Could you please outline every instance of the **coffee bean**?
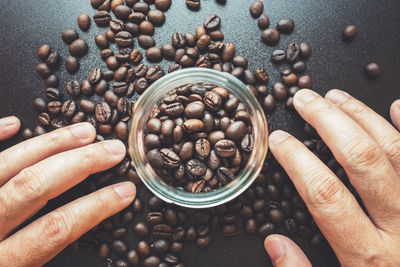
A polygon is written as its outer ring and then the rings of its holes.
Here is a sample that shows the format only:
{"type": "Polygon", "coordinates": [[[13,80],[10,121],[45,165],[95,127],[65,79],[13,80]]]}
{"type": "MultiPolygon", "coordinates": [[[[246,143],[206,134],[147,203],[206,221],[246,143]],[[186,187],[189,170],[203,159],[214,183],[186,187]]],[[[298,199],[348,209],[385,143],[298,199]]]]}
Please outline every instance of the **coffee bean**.
{"type": "Polygon", "coordinates": [[[273,93],[275,97],[278,101],[282,101],[286,98],[288,94],[286,86],[282,83],[278,82],[273,85],[273,93]]]}
{"type": "Polygon", "coordinates": [[[262,40],[266,45],[270,46],[274,46],[279,42],[280,38],[280,34],[276,29],[272,28],[266,28],[262,33],[262,40]]]}
{"type": "Polygon", "coordinates": [[[46,61],[46,64],[51,68],[53,68],[57,66],[59,62],[60,58],[58,52],[56,51],[54,52],[52,52],[48,57],[46,61]]]}
{"type": "Polygon", "coordinates": [[[68,100],[62,105],[61,110],[61,111],[65,118],[66,117],[72,117],[74,114],[76,110],[76,105],[74,101],[72,100],[68,100]]]}
{"type": "Polygon", "coordinates": [[[170,244],[168,240],[164,239],[158,239],[160,240],[156,240],[152,243],[151,247],[157,255],[163,255],[167,253],[170,247],[170,244]]]}
{"type": "Polygon", "coordinates": [[[258,231],[259,235],[263,238],[264,238],[269,235],[274,233],[275,231],[275,227],[272,223],[268,222],[262,225],[261,225],[258,231]]]}
{"type": "Polygon", "coordinates": [[[77,58],[72,56],[68,56],[65,60],[65,66],[67,70],[70,74],[75,74],[79,69],[79,62],[77,58]]]}
{"type": "Polygon", "coordinates": [[[49,114],[45,112],[41,112],[43,113],[39,114],[38,119],[39,123],[44,126],[46,126],[50,125],[50,121],[51,119],[49,114]]]}
{"type": "Polygon", "coordinates": [[[302,43],[299,45],[300,49],[300,56],[304,59],[306,59],[310,57],[312,52],[311,47],[306,43],[302,43]]]}
{"type": "Polygon", "coordinates": [[[365,66],[365,71],[369,78],[375,79],[379,77],[381,73],[381,69],[379,65],[376,63],[370,63],[365,66]]]}
{"type": "Polygon", "coordinates": [[[159,27],[163,25],[165,21],[165,16],[163,11],[156,9],[151,9],[147,14],[148,19],[152,24],[153,22],[154,26],[159,27]]]}
{"type": "Polygon", "coordinates": [[[223,41],[224,39],[224,35],[222,31],[218,29],[216,30],[212,30],[214,31],[209,32],[209,37],[210,35],[211,40],[216,41],[223,41]]]}
{"type": "Polygon", "coordinates": [[[158,224],[153,227],[153,233],[156,238],[161,239],[166,238],[170,238],[172,235],[172,229],[169,225],[163,224],[158,224]]]}
{"type": "Polygon", "coordinates": [[[107,26],[110,20],[111,20],[111,16],[109,12],[107,11],[98,11],[93,15],[93,19],[98,26],[102,27],[107,26]]]}
{"type": "Polygon", "coordinates": [[[138,2],[134,4],[133,9],[135,12],[139,12],[145,14],[147,14],[150,9],[149,5],[146,3],[142,2],[138,2]]]}
{"type": "Polygon", "coordinates": [[[151,36],[145,35],[139,35],[138,40],[139,45],[144,48],[147,49],[155,46],[155,42],[153,38],[151,36]]]}
{"type": "Polygon", "coordinates": [[[208,48],[208,47],[211,42],[211,37],[208,35],[202,35],[198,40],[196,43],[196,47],[201,51],[202,51],[208,48]]]}
{"type": "Polygon", "coordinates": [[[292,86],[296,84],[298,80],[297,75],[293,73],[288,73],[290,74],[282,75],[282,81],[285,85],[292,86]]]}
{"type": "Polygon", "coordinates": [[[162,53],[160,48],[158,47],[150,47],[146,52],[146,58],[147,58],[149,62],[160,62],[162,59],[162,53]]]}
{"type": "Polygon", "coordinates": [[[198,155],[203,158],[205,158],[209,156],[211,150],[211,146],[210,142],[206,139],[198,139],[195,144],[195,150],[197,154],[198,155]]]}
{"type": "Polygon", "coordinates": [[[288,34],[293,32],[295,25],[293,20],[288,18],[286,18],[278,21],[277,25],[277,29],[282,33],[288,34]]]}
{"type": "Polygon", "coordinates": [[[107,39],[105,35],[103,34],[97,34],[95,37],[95,42],[97,46],[101,49],[105,49],[109,47],[107,39]]]}
{"type": "Polygon", "coordinates": [[[272,54],[271,59],[276,62],[281,62],[286,59],[286,55],[285,51],[281,50],[274,50],[272,54]]]}
{"type": "Polygon", "coordinates": [[[213,31],[219,28],[220,26],[221,18],[214,14],[210,15],[205,19],[205,20],[203,24],[206,29],[208,32],[213,31]]]}
{"type": "Polygon", "coordinates": [[[42,112],[46,111],[47,105],[46,101],[42,98],[39,97],[37,98],[33,101],[33,106],[37,112],[42,112]]]}
{"type": "Polygon", "coordinates": [[[258,24],[259,28],[263,30],[268,28],[270,24],[270,20],[268,16],[264,14],[261,14],[259,18],[258,19],[258,24]]]}
{"type": "Polygon", "coordinates": [[[231,61],[235,54],[235,45],[232,43],[226,43],[223,48],[221,57],[222,61],[226,62],[231,61]]]}
{"type": "Polygon", "coordinates": [[[346,26],[343,33],[343,37],[345,41],[350,42],[354,40],[356,36],[358,31],[356,26],[354,25],[349,25],[347,26],[346,26]]]}
{"type": "Polygon", "coordinates": [[[61,98],[61,94],[59,90],[55,88],[50,87],[46,89],[46,97],[50,100],[60,100],[61,98]]]}
{"type": "Polygon", "coordinates": [[[251,14],[253,18],[257,18],[262,14],[263,10],[264,7],[262,2],[260,1],[253,1],[250,6],[250,14],[251,14]]]}
{"type": "Polygon", "coordinates": [[[39,48],[38,53],[38,57],[43,61],[45,61],[47,59],[51,52],[51,47],[49,45],[45,44],[46,45],[43,45],[39,48]]]}
{"type": "Polygon", "coordinates": [[[133,39],[132,35],[129,32],[125,31],[121,31],[117,33],[115,39],[116,44],[120,47],[125,47],[132,46],[133,44],[133,39]]]}
{"type": "Polygon", "coordinates": [[[111,110],[109,105],[105,102],[100,102],[102,103],[97,104],[95,108],[95,112],[96,118],[100,123],[106,123],[110,120],[111,116],[111,110]]]}
{"type": "Polygon", "coordinates": [[[89,29],[90,25],[90,18],[88,14],[83,14],[79,15],[77,20],[79,28],[83,31],[87,31],[89,29]]]}
{"type": "Polygon", "coordinates": [[[150,247],[148,243],[147,242],[147,241],[142,240],[137,243],[137,250],[141,257],[142,256],[148,256],[150,253],[150,247]]]}
{"type": "Polygon", "coordinates": [[[163,160],[162,166],[165,168],[171,169],[172,168],[176,168],[178,167],[180,163],[180,159],[178,155],[174,152],[171,150],[166,148],[162,148],[160,151],[161,156],[163,160]]]}
{"type": "Polygon", "coordinates": [[[183,125],[183,129],[188,133],[198,132],[204,129],[204,124],[201,120],[195,119],[189,119],[185,121],[183,125]]]}
{"type": "Polygon", "coordinates": [[[106,64],[108,68],[108,69],[112,70],[116,70],[119,66],[119,63],[116,57],[114,56],[109,56],[106,60],[106,64]]]}
{"type": "Polygon", "coordinates": [[[158,267],[161,261],[159,257],[155,256],[151,256],[143,260],[144,267],[158,267]]]}
{"type": "Polygon", "coordinates": [[[201,101],[195,101],[190,103],[186,106],[186,107],[184,111],[187,118],[202,118],[204,114],[205,108],[205,106],[203,102],[201,101]]]}
{"type": "Polygon", "coordinates": [[[200,177],[205,174],[207,169],[205,164],[201,161],[197,159],[192,159],[188,161],[186,165],[186,171],[191,175],[194,177],[200,177]]]}
{"type": "Polygon", "coordinates": [[[113,12],[116,17],[122,20],[127,20],[129,15],[132,13],[132,9],[124,5],[120,5],[114,8],[116,9],[113,9],[113,12]]]}
{"type": "Polygon", "coordinates": [[[269,77],[268,72],[264,69],[266,68],[261,67],[256,69],[255,74],[256,77],[259,82],[264,84],[268,83],[269,79],[269,77]]]}
{"type": "Polygon", "coordinates": [[[79,36],[77,32],[75,30],[71,29],[66,29],[68,30],[64,30],[61,35],[62,40],[67,44],[71,44],[74,41],[79,38],[79,36]]]}
{"type": "Polygon", "coordinates": [[[292,67],[293,67],[293,71],[298,74],[303,73],[304,73],[306,69],[306,65],[304,61],[298,61],[294,63],[292,67]]]}
{"type": "MultiPolygon", "coordinates": [[[[232,140],[237,141],[241,141],[244,136],[246,132],[246,124],[242,121],[236,121],[228,126],[225,131],[225,133],[226,137],[232,140]]],[[[215,146],[215,148],[218,154],[218,151],[215,146]]]]}
{"type": "Polygon", "coordinates": [[[200,8],[200,4],[201,4],[200,0],[185,0],[186,4],[186,6],[190,9],[194,10],[198,10],[200,8]]]}
{"type": "Polygon", "coordinates": [[[312,80],[310,76],[308,75],[303,75],[305,76],[301,76],[298,80],[298,86],[301,88],[310,88],[308,89],[312,88],[312,80]]]}
{"type": "Polygon", "coordinates": [[[286,53],[286,59],[287,61],[292,63],[296,61],[298,58],[300,54],[300,48],[297,44],[291,43],[290,43],[287,48],[286,53]]]}
{"type": "Polygon", "coordinates": [[[217,155],[224,158],[231,157],[235,155],[236,151],[236,146],[234,142],[230,140],[224,139],[226,140],[221,140],[217,142],[214,146],[214,149],[217,155]]]}
{"type": "Polygon", "coordinates": [[[262,105],[265,111],[270,112],[274,111],[276,107],[276,102],[274,96],[270,94],[268,94],[263,100],[262,105]]]}
{"type": "Polygon", "coordinates": [[[86,42],[82,39],[76,39],[76,40],[72,42],[69,46],[69,51],[72,56],[77,57],[81,57],[87,53],[88,51],[88,46],[86,42]]]}
{"type": "Polygon", "coordinates": [[[48,65],[44,63],[39,63],[36,68],[36,70],[40,77],[42,77],[44,79],[48,78],[52,73],[52,72],[48,65]]]}
{"type": "Polygon", "coordinates": [[[66,85],[66,90],[69,95],[73,97],[78,97],[81,91],[81,87],[78,81],[74,80],[70,81],[68,81],[66,85]]]}
{"type": "Polygon", "coordinates": [[[127,250],[127,246],[126,243],[120,240],[116,240],[111,243],[111,247],[114,252],[120,255],[122,255],[126,254],[127,250]]]}

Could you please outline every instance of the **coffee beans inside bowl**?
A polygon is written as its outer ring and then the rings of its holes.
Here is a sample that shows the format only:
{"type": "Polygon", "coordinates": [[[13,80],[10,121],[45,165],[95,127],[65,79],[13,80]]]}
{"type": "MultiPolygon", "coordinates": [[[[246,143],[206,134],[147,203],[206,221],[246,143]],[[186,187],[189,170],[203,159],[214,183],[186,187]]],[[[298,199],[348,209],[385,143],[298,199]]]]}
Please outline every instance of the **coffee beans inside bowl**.
{"type": "Polygon", "coordinates": [[[170,91],[153,110],[146,124],[144,142],[147,153],[147,160],[161,178],[167,183],[192,193],[209,192],[219,188],[235,180],[246,164],[253,149],[254,135],[249,113],[239,99],[226,88],[207,83],[190,83],[170,91]]]}

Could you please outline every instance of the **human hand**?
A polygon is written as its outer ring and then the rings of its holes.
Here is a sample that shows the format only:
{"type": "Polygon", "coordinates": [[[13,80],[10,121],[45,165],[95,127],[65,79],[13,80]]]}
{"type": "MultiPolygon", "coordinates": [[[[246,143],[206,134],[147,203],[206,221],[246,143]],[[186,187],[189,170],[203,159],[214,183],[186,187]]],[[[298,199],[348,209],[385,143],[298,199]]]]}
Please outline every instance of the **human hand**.
{"type": "MultiPolygon", "coordinates": [[[[133,183],[126,182],[106,187],[88,195],[75,200],[43,216],[25,227],[14,233],[12,231],[42,208],[49,201],[85,179],[90,174],[108,169],[120,162],[125,157],[126,149],[122,142],[115,140],[91,144],[95,137],[95,129],[88,123],[81,123],[69,126],[23,142],[0,153],[0,266],[41,266],[57,254],[64,248],[107,217],[111,216],[129,205],[133,200],[136,194],[136,189],[133,183]]],[[[16,133],[20,126],[19,120],[15,117],[0,118],[0,140],[7,139],[16,133]]]]}
{"type": "MultiPolygon", "coordinates": [[[[399,250],[400,246],[400,133],[387,121],[365,105],[344,92],[337,90],[332,90],[323,98],[309,89],[299,90],[294,99],[294,105],[299,114],[314,127],[330,149],[338,162],[343,166],[351,183],[358,193],[369,215],[365,214],[354,197],[329,168],[325,165],[299,141],[283,131],[276,131],[271,134],[269,140],[271,151],[290,177],[313,217],[343,266],[400,266],[399,250]]],[[[299,247],[288,238],[278,235],[271,235],[265,239],[265,247],[275,266],[312,266],[299,247]]],[[[400,129],[400,99],[391,105],[391,118],[396,127],[400,129]]]]}

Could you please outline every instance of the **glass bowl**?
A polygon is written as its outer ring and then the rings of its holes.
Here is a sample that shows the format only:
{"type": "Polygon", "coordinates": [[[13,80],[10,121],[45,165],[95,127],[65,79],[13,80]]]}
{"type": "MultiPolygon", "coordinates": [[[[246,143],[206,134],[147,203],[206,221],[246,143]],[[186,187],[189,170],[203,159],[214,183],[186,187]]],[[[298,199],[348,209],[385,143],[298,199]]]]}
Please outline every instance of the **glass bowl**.
{"type": "Polygon", "coordinates": [[[211,69],[201,68],[187,68],[187,69],[176,71],[164,76],[149,86],[137,101],[134,108],[129,137],[129,152],[134,166],[139,176],[148,189],[161,199],[168,203],[172,203],[180,206],[192,208],[207,208],[217,206],[227,202],[238,196],[251,185],[260,172],[268,150],[268,129],[266,119],[263,110],[255,97],[241,81],[228,73],[220,72],[211,69]],[[246,165],[243,169],[232,182],[222,187],[210,192],[202,193],[191,193],[165,183],[156,173],[146,159],[146,152],[144,144],[144,129],[147,121],[152,110],[171,89],[190,83],[195,83],[198,82],[211,83],[226,88],[238,98],[244,105],[249,114],[253,126],[254,140],[253,150],[246,165]]]}

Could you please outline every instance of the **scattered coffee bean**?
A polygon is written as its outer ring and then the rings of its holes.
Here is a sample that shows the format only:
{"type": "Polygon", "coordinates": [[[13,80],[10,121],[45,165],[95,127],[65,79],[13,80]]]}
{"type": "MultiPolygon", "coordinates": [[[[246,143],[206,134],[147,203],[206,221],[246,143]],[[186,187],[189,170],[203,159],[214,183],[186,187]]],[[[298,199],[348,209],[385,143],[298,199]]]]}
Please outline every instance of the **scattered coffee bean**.
{"type": "Polygon", "coordinates": [[[365,71],[368,76],[369,77],[375,79],[379,77],[381,73],[381,69],[379,65],[376,63],[370,63],[365,66],[365,71]]]}
{"type": "Polygon", "coordinates": [[[354,40],[357,34],[358,30],[356,26],[354,25],[348,25],[350,26],[346,26],[343,33],[343,37],[345,41],[350,42],[354,40]]]}
{"type": "Polygon", "coordinates": [[[83,14],[79,15],[77,20],[79,28],[83,31],[87,31],[89,29],[91,21],[89,15],[87,14],[83,14]]]}
{"type": "Polygon", "coordinates": [[[250,10],[250,14],[251,14],[253,18],[257,18],[262,14],[264,7],[262,1],[254,1],[251,3],[250,10]]]}

